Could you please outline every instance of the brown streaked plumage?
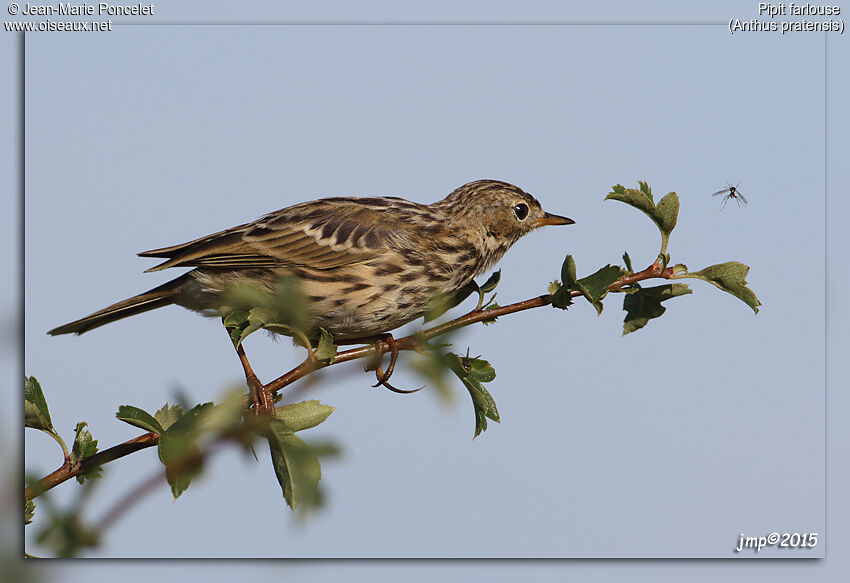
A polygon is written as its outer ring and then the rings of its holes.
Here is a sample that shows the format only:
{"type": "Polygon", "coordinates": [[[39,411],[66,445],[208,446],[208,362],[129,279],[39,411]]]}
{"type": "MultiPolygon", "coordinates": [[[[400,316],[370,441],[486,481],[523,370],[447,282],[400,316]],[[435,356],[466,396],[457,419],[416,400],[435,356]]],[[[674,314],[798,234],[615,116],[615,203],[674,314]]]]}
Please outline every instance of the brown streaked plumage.
{"type": "Polygon", "coordinates": [[[295,277],[304,296],[309,299],[308,336],[314,336],[321,326],[338,341],[366,338],[386,333],[423,315],[436,295],[452,295],[474,277],[491,268],[520,237],[541,226],[571,224],[573,220],[544,212],[537,200],[514,185],[492,180],[480,180],[461,186],[442,200],[428,206],[394,197],[370,198],[337,197],[305,202],[266,215],[256,220],[176,246],[144,252],[138,255],[166,259],[148,272],[174,267],[190,267],[194,269],[161,286],[49,331],[51,335],[82,333],[119,319],[173,303],[209,315],[226,315],[232,308],[224,304],[224,295],[234,284],[249,283],[271,290],[279,276],[295,277]]]}

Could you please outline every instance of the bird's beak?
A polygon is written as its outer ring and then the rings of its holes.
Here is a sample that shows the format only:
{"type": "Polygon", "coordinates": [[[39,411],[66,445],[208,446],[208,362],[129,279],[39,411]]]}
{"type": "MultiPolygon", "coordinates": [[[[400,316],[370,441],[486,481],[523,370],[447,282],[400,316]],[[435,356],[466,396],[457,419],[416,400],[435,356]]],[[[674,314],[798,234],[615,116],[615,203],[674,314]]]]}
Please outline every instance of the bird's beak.
{"type": "Polygon", "coordinates": [[[539,227],[551,225],[563,225],[574,224],[575,221],[569,218],[561,216],[548,213],[544,213],[543,217],[535,220],[535,227],[539,227]]]}

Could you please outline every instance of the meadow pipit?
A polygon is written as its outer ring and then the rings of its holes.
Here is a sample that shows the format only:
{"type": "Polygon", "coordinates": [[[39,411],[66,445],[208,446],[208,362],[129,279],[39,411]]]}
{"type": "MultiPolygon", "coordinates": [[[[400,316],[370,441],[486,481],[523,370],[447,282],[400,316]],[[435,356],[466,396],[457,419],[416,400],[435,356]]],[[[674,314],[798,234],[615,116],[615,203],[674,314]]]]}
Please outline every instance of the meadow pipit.
{"type": "MultiPolygon", "coordinates": [[[[493,266],[518,239],[540,226],[573,224],[573,220],[544,212],[536,199],[514,185],[494,180],[478,180],[459,187],[442,200],[426,206],[395,197],[363,198],[337,197],[296,204],[247,223],[179,245],[138,253],[167,260],[147,271],[156,271],[171,267],[193,267],[191,271],[167,283],[48,332],[52,335],[83,332],[123,318],[173,303],[208,315],[226,316],[232,309],[225,301],[229,289],[238,284],[251,284],[270,291],[281,276],[293,277],[308,302],[305,335],[314,339],[322,327],[338,342],[369,341],[423,315],[437,296],[451,297],[473,278],[493,266]]],[[[251,384],[252,380],[244,353],[240,353],[251,384]]]]}

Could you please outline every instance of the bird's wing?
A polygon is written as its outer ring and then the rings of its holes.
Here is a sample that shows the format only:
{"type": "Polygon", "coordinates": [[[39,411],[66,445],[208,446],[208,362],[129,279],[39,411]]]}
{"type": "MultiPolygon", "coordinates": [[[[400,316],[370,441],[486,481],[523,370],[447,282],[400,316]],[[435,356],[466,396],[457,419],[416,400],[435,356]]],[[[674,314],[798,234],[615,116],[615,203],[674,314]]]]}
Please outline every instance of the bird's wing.
{"type": "Polygon", "coordinates": [[[368,262],[385,250],[394,233],[381,218],[381,199],[336,198],[299,204],[264,216],[256,221],[242,225],[179,245],[139,253],[140,256],[169,258],[147,271],[156,271],[171,267],[210,267],[230,269],[263,268],[290,266],[327,269],[368,262]]]}

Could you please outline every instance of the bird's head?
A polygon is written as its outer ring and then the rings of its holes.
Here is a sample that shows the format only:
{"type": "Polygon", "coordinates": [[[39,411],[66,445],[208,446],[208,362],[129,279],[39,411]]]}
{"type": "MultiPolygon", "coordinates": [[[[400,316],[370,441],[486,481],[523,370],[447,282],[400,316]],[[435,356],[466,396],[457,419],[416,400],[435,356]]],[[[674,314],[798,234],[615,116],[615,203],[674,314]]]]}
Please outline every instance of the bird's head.
{"type": "Polygon", "coordinates": [[[535,198],[518,187],[508,183],[494,180],[478,180],[459,187],[438,204],[443,205],[449,214],[456,217],[462,217],[461,221],[480,231],[487,237],[506,243],[508,247],[526,234],[540,227],[548,225],[565,225],[575,223],[572,219],[546,212],[535,198]]]}

